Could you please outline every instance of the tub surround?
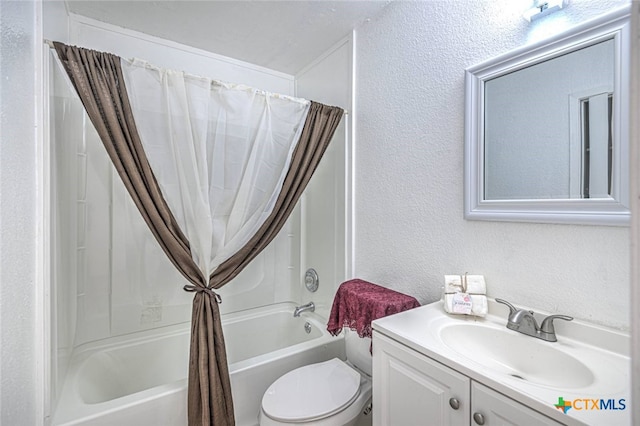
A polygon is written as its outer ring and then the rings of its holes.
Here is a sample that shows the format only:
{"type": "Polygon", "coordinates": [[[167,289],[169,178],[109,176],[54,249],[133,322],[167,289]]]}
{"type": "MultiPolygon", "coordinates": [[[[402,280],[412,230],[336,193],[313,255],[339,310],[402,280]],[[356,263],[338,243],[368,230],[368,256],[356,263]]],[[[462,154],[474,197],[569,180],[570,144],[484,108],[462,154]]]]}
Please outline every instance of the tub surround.
{"type": "MultiPolygon", "coordinates": [[[[77,348],[72,357],[59,402],[55,410],[52,424],[56,426],[132,424],[139,425],[186,424],[188,344],[190,332],[188,323],[89,343],[77,348]]],[[[324,319],[308,311],[295,318],[291,315],[296,306],[292,303],[282,303],[221,316],[225,333],[236,420],[239,426],[256,425],[263,393],[276,378],[297,367],[334,358],[345,359],[344,338],[330,336],[325,330],[324,319]]]]}

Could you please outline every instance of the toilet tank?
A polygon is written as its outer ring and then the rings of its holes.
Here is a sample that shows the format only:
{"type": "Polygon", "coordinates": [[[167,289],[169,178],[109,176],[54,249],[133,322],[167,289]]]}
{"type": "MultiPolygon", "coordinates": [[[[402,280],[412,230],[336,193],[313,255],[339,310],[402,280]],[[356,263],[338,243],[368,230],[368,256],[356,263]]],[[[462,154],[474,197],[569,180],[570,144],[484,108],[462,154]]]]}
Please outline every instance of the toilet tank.
{"type": "Polygon", "coordinates": [[[347,360],[363,372],[370,376],[372,375],[372,356],[370,351],[372,339],[370,338],[362,338],[354,331],[345,328],[345,345],[347,360]]]}

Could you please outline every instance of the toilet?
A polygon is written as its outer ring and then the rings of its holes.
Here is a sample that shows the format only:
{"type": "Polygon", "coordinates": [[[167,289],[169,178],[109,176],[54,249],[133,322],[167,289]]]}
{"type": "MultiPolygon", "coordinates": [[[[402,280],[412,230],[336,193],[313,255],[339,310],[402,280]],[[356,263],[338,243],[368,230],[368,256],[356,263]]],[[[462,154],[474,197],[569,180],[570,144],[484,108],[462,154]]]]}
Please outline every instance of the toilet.
{"type": "Polygon", "coordinates": [[[356,333],[346,330],[345,342],[347,362],[336,358],[323,362],[304,366],[288,372],[272,383],[263,396],[258,422],[262,426],[302,425],[309,426],[363,426],[371,424],[371,406],[372,384],[371,380],[372,362],[370,351],[371,338],[359,338],[356,333]]]}

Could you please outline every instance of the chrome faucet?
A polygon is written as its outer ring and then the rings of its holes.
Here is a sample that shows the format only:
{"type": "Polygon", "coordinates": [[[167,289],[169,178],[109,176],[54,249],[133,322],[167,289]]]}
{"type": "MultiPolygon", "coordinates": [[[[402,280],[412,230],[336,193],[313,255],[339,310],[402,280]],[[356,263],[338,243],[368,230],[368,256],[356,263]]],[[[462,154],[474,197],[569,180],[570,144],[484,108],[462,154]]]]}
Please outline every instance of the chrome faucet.
{"type": "Polygon", "coordinates": [[[309,302],[308,304],[296,307],[293,314],[294,317],[299,317],[301,313],[307,311],[314,312],[315,310],[315,306],[313,302],[309,302]]]}
{"type": "Polygon", "coordinates": [[[543,319],[541,325],[539,326],[534,316],[534,312],[516,308],[510,303],[502,299],[494,299],[499,303],[503,304],[509,307],[510,311],[506,328],[550,342],[556,342],[557,340],[553,323],[554,318],[560,319],[568,321],[574,320],[572,317],[564,315],[551,315],[543,319]]]}

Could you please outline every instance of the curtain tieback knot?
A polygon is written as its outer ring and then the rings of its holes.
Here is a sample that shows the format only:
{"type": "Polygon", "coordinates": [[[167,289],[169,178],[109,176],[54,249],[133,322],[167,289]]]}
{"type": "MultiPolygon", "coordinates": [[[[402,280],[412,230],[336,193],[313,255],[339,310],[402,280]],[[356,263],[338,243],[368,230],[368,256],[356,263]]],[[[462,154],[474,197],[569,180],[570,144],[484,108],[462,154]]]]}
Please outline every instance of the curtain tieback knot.
{"type": "Polygon", "coordinates": [[[221,296],[213,291],[211,288],[207,287],[190,284],[183,286],[183,289],[188,292],[203,293],[204,293],[215,299],[215,300],[219,305],[222,301],[221,296]]]}

